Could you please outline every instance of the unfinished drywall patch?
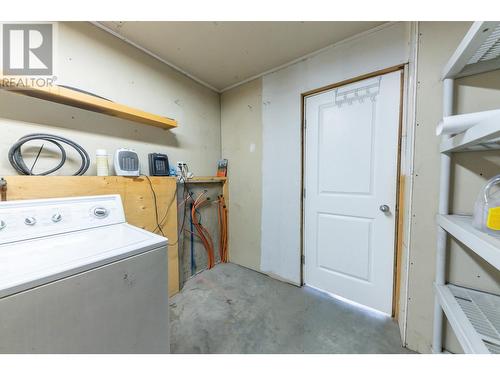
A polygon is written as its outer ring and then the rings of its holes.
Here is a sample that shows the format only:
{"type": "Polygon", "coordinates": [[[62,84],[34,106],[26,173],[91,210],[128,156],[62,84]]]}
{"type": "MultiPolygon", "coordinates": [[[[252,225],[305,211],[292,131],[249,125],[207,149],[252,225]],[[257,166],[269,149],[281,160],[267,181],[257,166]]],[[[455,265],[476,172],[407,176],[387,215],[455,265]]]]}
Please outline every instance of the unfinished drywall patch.
{"type": "Polygon", "coordinates": [[[396,65],[409,62],[410,23],[396,23],[388,25],[384,28],[340,44],[296,64],[263,77],[263,171],[262,184],[263,188],[262,225],[262,251],[261,270],[277,276],[295,284],[300,284],[300,232],[301,214],[300,209],[301,193],[301,93],[396,65]]]}
{"type": "MultiPolygon", "coordinates": [[[[162,152],[167,154],[173,162],[180,160],[187,162],[196,175],[214,175],[216,168],[216,162],[220,157],[220,110],[219,95],[115,37],[88,23],[80,22],[63,22],[59,25],[59,37],[57,61],[58,71],[58,83],[85,90],[117,102],[157,114],[174,118],[179,121],[179,128],[168,131],[83,110],[11,93],[0,90],[0,124],[2,131],[0,142],[0,175],[16,174],[7,159],[8,148],[19,138],[29,133],[51,133],[67,137],[82,145],[89,153],[93,161],[87,175],[96,174],[94,159],[96,149],[103,148],[111,154],[119,147],[134,148],[139,154],[143,173],[148,173],[147,154],[151,152],[162,152]]],[[[79,157],[71,152],[67,164],[59,174],[70,174],[77,169],[79,157]]],[[[38,163],[40,170],[58,163],[58,153],[45,155],[38,163]]],[[[29,166],[38,148],[26,150],[26,161],[29,166]]]]}
{"type": "Polygon", "coordinates": [[[229,190],[229,227],[230,261],[255,270],[260,270],[261,217],[262,187],[262,80],[258,79],[223,93],[221,97],[221,123],[222,155],[229,160],[228,173],[230,177],[229,190]]]}
{"type": "MultiPolygon", "coordinates": [[[[434,295],[432,286],[435,274],[436,227],[435,216],[437,212],[439,183],[439,154],[438,147],[440,139],[435,134],[435,128],[442,115],[442,90],[441,73],[444,66],[470,26],[471,22],[419,22],[420,37],[419,44],[417,106],[417,124],[415,136],[415,171],[413,191],[413,217],[411,230],[407,330],[407,344],[410,349],[425,353],[431,352],[434,295]]],[[[485,153],[469,153],[465,155],[454,155],[452,159],[452,196],[451,207],[452,213],[471,213],[474,201],[481,185],[494,174],[498,174],[500,163],[500,154],[496,151],[485,153]]],[[[448,280],[461,285],[500,293],[500,283],[498,272],[493,272],[490,266],[453,241],[450,242],[448,269],[448,280]]],[[[455,114],[498,108],[500,98],[500,71],[477,76],[456,80],[457,99],[455,106],[455,114]]],[[[451,332],[447,331],[445,347],[452,352],[462,351],[451,332]]]]}

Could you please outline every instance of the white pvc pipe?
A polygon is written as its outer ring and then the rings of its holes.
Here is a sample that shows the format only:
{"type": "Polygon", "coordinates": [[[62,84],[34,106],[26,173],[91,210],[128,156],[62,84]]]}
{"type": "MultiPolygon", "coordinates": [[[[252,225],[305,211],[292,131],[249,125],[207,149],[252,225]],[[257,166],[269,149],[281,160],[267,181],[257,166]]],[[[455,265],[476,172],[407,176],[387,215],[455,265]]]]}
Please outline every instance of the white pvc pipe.
{"type": "MultiPolygon", "coordinates": [[[[438,213],[444,215],[449,213],[449,196],[450,180],[451,160],[449,155],[441,154],[440,161],[440,183],[438,213]]],[[[436,260],[436,268],[435,285],[445,285],[446,256],[446,250],[447,234],[442,228],[438,226],[437,235],[436,260]]],[[[436,296],[435,299],[433,329],[433,338],[432,349],[433,353],[442,353],[443,312],[436,296]]],[[[443,82],[443,117],[445,118],[452,115],[453,111],[453,79],[445,79],[443,82]]]]}
{"type": "Polygon", "coordinates": [[[500,110],[489,110],[491,111],[486,111],[467,114],[452,116],[448,115],[441,120],[438,125],[436,129],[436,135],[447,134],[457,134],[462,132],[477,124],[479,122],[483,120],[491,117],[495,115],[500,115],[500,110]]]}

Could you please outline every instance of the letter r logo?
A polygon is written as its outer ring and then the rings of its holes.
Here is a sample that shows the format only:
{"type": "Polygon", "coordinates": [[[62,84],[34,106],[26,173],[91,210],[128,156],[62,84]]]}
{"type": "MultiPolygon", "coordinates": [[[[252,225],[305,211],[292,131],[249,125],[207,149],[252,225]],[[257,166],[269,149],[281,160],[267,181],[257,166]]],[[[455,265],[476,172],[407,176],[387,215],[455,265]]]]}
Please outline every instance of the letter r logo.
{"type": "Polygon", "coordinates": [[[40,76],[53,74],[53,24],[3,24],[3,36],[2,40],[3,52],[3,74],[8,75],[35,75],[40,76]]]}

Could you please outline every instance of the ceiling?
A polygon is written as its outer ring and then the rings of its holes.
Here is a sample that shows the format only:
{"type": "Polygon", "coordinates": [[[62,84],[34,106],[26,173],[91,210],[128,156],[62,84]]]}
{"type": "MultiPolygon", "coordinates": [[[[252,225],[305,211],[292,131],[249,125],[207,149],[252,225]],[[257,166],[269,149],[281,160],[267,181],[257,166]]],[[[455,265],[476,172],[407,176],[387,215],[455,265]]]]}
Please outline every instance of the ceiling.
{"type": "Polygon", "coordinates": [[[219,92],[325,47],[378,26],[384,22],[152,22],[135,21],[131,22],[99,22],[98,25],[125,39],[207,86],[219,92]]]}

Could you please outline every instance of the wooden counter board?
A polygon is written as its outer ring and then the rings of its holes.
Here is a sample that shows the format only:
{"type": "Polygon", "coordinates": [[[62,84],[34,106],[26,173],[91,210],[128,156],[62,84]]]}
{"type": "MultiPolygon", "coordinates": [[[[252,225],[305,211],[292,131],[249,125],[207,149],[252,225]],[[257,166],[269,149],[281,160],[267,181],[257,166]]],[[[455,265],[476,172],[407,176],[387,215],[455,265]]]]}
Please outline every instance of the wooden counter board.
{"type": "MultiPolygon", "coordinates": [[[[144,176],[135,178],[112,176],[107,177],[89,176],[7,176],[7,200],[35,199],[77,196],[120,194],[123,202],[126,218],[129,223],[152,232],[156,229],[155,207],[153,197],[148,180],[144,176]]],[[[157,198],[158,214],[160,220],[166,215],[168,206],[168,213],[162,226],[163,231],[169,240],[168,255],[168,280],[169,295],[175,295],[179,290],[177,231],[176,177],[150,177],[157,198]]]]}

